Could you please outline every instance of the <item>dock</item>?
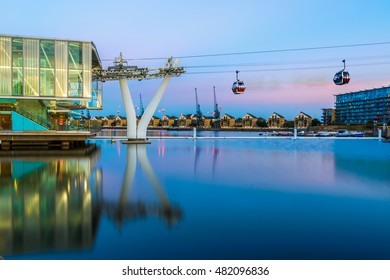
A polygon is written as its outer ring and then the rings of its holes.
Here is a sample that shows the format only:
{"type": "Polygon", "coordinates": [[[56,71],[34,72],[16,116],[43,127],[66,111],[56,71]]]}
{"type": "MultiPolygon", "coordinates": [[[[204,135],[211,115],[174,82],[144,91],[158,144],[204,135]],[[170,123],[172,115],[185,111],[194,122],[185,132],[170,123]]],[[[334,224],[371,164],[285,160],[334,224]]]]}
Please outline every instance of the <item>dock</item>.
{"type": "Polygon", "coordinates": [[[27,149],[31,150],[34,149],[53,149],[68,150],[75,147],[84,146],[86,140],[95,137],[97,133],[93,133],[88,131],[9,131],[5,132],[0,130],[0,151],[16,150],[27,149]]]}

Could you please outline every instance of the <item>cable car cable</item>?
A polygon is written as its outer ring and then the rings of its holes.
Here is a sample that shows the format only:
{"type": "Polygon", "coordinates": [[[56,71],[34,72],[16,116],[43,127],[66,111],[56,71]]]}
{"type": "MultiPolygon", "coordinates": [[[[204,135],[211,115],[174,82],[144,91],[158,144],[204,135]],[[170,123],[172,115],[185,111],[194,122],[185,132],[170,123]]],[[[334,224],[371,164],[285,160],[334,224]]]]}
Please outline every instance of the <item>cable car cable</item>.
{"type": "MultiPolygon", "coordinates": [[[[272,53],[289,52],[304,51],[315,50],[330,49],[345,48],[360,47],[371,46],[386,45],[390,44],[389,40],[384,42],[363,43],[355,44],[338,45],[324,46],[310,47],[294,48],[286,49],[264,50],[255,51],[241,52],[224,53],[210,54],[190,55],[180,56],[174,56],[177,58],[189,58],[210,57],[225,56],[248,55],[253,54],[272,53]]],[[[123,59],[126,60],[159,60],[166,59],[166,57],[151,57],[149,58],[139,58],[123,59]]],[[[115,59],[101,59],[101,61],[112,61],[115,59]]]]}
{"type": "MultiPolygon", "coordinates": [[[[287,68],[283,68],[263,69],[256,69],[244,70],[240,70],[240,72],[263,72],[284,71],[291,71],[302,70],[306,70],[327,69],[336,68],[339,66],[319,66],[317,67],[303,67],[287,68]]],[[[223,70],[219,71],[214,71],[194,72],[186,72],[182,74],[184,75],[197,74],[211,74],[228,73],[232,73],[232,71],[228,70],[223,70]]],[[[385,65],[390,64],[390,61],[386,62],[374,63],[356,64],[350,65],[347,67],[357,67],[366,66],[385,65]]]]}
{"type": "MultiPolygon", "coordinates": [[[[320,62],[326,62],[338,60],[338,58],[327,58],[325,59],[321,59],[313,60],[315,59],[308,60],[304,60],[282,61],[272,62],[266,63],[268,62],[256,63],[250,63],[230,64],[226,64],[204,65],[189,65],[183,66],[187,69],[194,68],[204,68],[233,67],[237,68],[238,67],[263,66],[289,65],[304,64],[317,64],[320,62]]],[[[369,59],[373,59],[378,58],[376,59],[390,58],[390,55],[378,55],[376,56],[372,56],[354,57],[350,57],[349,60],[353,60],[355,61],[360,59],[362,60],[369,59]]]]}

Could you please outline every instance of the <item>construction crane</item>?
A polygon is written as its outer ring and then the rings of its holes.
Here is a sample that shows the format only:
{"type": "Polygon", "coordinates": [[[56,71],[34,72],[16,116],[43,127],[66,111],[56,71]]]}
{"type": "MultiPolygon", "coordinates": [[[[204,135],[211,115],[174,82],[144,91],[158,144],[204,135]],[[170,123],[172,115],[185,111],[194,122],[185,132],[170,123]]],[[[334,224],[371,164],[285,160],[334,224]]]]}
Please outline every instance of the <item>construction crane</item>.
{"type": "Polygon", "coordinates": [[[141,118],[144,113],[144,109],[143,105],[142,98],[141,94],[139,94],[140,102],[140,106],[139,107],[140,111],[139,115],[141,118]]]}
{"type": "Polygon", "coordinates": [[[196,127],[203,126],[202,119],[202,114],[198,100],[197,92],[197,88],[195,88],[196,107],[196,127]]]}
{"type": "Polygon", "coordinates": [[[214,117],[215,121],[213,125],[216,129],[217,128],[220,126],[220,112],[217,101],[216,97],[215,86],[213,86],[214,98],[214,117]]]}

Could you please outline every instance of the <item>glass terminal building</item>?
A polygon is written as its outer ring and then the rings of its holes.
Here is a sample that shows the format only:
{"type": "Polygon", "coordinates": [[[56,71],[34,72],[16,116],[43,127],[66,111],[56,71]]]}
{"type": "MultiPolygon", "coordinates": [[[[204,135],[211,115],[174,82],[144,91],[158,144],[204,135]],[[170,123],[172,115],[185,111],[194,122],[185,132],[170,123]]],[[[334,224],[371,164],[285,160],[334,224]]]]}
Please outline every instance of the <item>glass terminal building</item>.
{"type": "Polygon", "coordinates": [[[63,123],[74,110],[93,109],[102,109],[102,87],[101,82],[93,81],[93,71],[101,69],[100,58],[93,42],[43,38],[0,35],[0,129],[18,130],[33,129],[43,130],[52,129],[54,124],[63,123]],[[34,124],[28,124],[31,120],[34,124]]]}
{"type": "Polygon", "coordinates": [[[353,92],[336,95],[335,110],[336,108],[336,123],[355,124],[364,124],[371,121],[376,121],[379,123],[385,123],[390,121],[390,87],[383,87],[381,88],[376,88],[368,90],[353,92]]]}

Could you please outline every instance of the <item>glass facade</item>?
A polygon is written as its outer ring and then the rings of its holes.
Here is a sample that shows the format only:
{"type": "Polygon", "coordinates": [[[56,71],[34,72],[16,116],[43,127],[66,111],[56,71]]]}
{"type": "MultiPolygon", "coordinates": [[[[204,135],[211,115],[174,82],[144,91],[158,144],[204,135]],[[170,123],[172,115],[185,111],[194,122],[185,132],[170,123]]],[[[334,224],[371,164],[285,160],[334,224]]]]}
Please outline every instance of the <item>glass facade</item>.
{"type": "Polygon", "coordinates": [[[12,63],[12,58],[10,54],[12,53],[12,43],[11,38],[1,37],[0,38],[0,93],[4,93],[4,95],[11,95],[11,73],[10,71],[12,63]]]}
{"type": "Polygon", "coordinates": [[[356,124],[363,124],[371,121],[386,122],[390,121],[390,87],[384,87],[380,88],[376,88],[368,90],[336,95],[336,119],[337,123],[356,124]]]}
{"type": "Polygon", "coordinates": [[[82,56],[83,58],[82,47],[82,43],[77,42],[73,42],[68,44],[68,53],[69,77],[68,75],[69,81],[69,96],[74,97],[81,97],[83,93],[83,86],[82,88],[83,80],[83,76],[82,78],[83,72],[83,63],[82,56]]]}
{"type": "Polygon", "coordinates": [[[39,40],[33,39],[23,38],[23,70],[22,80],[24,77],[24,93],[23,91],[24,96],[39,96],[39,40]]]}
{"type": "Polygon", "coordinates": [[[96,94],[101,94],[101,90],[93,90],[92,83],[92,65],[100,67],[100,61],[92,61],[92,58],[99,58],[92,42],[67,41],[63,40],[34,38],[27,38],[11,36],[0,36],[0,98],[12,97],[17,98],[51,99],[55,100],[64,99],[69,99],[83,101],[87,104],[93,99],[97,100],[96,94]]]}
{"type": "Polygon", "coordinates": [[[40,45],[40,92],[42,96],[54,96],[55,88],[55,77],[54,73],[55,57],[55,42],[48,40],[41,40],[40,45]]]}
{"type": "MultiPolygon", "coordinates": [[[[12,64],[10,69],[8,69],[12,71],[12,95],[17,96],[19,96],[23,94],[24,81],[23,76],[23,40],[20,38],[14,38],[12,41],[12,52],[9,54],[12,58],[12,64]]],[[[2,81],[0,81],[1,85],[2,81]]]]}

